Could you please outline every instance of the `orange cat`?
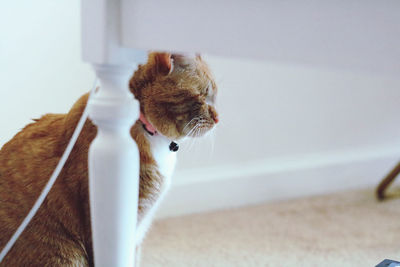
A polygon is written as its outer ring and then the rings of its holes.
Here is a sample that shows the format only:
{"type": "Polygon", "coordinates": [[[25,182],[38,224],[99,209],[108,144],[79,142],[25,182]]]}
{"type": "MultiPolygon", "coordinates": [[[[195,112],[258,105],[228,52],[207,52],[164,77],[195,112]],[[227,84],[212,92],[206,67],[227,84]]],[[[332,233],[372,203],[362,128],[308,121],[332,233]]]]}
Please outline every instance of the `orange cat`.
{"type": "MultiPolygon", "coordinates": [[[[147,64],[139,66],[129,84],[131,90],[140,103],[141,116],[131,129],[131,134],[137,143],[140,151],[140,188],[138,214],[138,247],[149,226],[156,207],[170,184],[170,179],[174,166],[177,146],[171,144],[171,140],[178,140],[188,136],[200,136],[214,127],[218,120],[214,104],[217,89],[208,67],[200,56],[192,57],[162,53],[150,53],[147,64]]],[[[58,179],[38,212],[4,260],[0,266],[93,266],[93,258],[88,197],[88,149],[97,132],[96,128],[88,119],[69,158],[58,179]]],[[[0,152],[0,249],[4,246],[28,212],[44,187],[61,156],[85,107],[89,95],[85,95],[77,101],[68,114],[48,114],[28,125],[4,146],[0,152]]]]}

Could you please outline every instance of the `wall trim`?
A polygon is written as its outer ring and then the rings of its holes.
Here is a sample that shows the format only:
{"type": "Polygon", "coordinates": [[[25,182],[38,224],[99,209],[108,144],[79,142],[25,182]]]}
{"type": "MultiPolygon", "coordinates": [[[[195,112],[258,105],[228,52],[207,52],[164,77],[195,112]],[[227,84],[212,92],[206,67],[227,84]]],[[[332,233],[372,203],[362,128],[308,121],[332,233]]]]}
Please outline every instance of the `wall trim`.
{"type": "Polygon", "coordinates": [[[380,180],[400,158],[400,144],[375,147],[354,148],[345,150],[284,157],[273,159],[259,159],[247,162],[227,164],[219,166],[199,169],[181,170],[174,175],[170,191],[161,206],[156,217],[161,218],[237,207],[265,202],[274,201],[366,187],[374,187],[380,180]]]}

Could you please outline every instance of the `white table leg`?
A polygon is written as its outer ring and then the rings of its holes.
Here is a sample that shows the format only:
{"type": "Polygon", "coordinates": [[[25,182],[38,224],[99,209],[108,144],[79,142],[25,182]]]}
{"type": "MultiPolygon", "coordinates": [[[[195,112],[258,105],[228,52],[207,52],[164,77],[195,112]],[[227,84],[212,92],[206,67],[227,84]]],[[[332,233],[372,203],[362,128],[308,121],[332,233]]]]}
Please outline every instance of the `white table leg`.
{"type": "Polygon", "coordinates": [[[92,121],[97,125],[98,131],[97,135],[90,147],[89,154],[89,190],[95,267],[111,267],[134,266],[135,248],[135,232],[137,219],[139,171],[139,155],[137,146],[130,134],[130,128],[139,116],[139,107],[138,103],[128,89],[128,81],[134,71],[134,67],[111,65],[93,65],[100,82],[100,89],[89,105],[89,115],[92,121]]]}

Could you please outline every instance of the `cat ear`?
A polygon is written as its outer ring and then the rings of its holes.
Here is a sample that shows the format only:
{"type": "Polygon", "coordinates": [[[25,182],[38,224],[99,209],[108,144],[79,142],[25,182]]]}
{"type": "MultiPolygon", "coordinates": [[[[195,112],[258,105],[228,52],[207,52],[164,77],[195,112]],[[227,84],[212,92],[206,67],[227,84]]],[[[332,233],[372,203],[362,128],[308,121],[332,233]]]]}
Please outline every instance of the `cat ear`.
{"type": "Polygon", "coordinates": [[[193,67],[195,64],[195,58],[197,58],[197,55],[195,54],[186,53],[184,54],[174,54],[173,53],[172,58],[176,66],[182,67],[185,68],[193,67]]]}
{"type": "Polygon", "coordinates": [[[173,70],[173,60],[170,53],[157,53],[154,55],[156,66],[157,72],[161,74],[166,75],[170,74],[173,70]]]}

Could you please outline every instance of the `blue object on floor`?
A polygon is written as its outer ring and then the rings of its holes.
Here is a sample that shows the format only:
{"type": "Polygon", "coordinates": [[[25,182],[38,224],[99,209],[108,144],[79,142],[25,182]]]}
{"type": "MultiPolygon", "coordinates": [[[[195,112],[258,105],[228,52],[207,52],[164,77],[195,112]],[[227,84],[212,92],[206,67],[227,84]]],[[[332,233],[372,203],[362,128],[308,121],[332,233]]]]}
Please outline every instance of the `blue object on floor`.
{"type": "Polygon", "coordinates": [[[386,259],[377,265],[375,266],[378,267],[400,267],[400,262],[395,261],[387,259],[386,259]]]}

